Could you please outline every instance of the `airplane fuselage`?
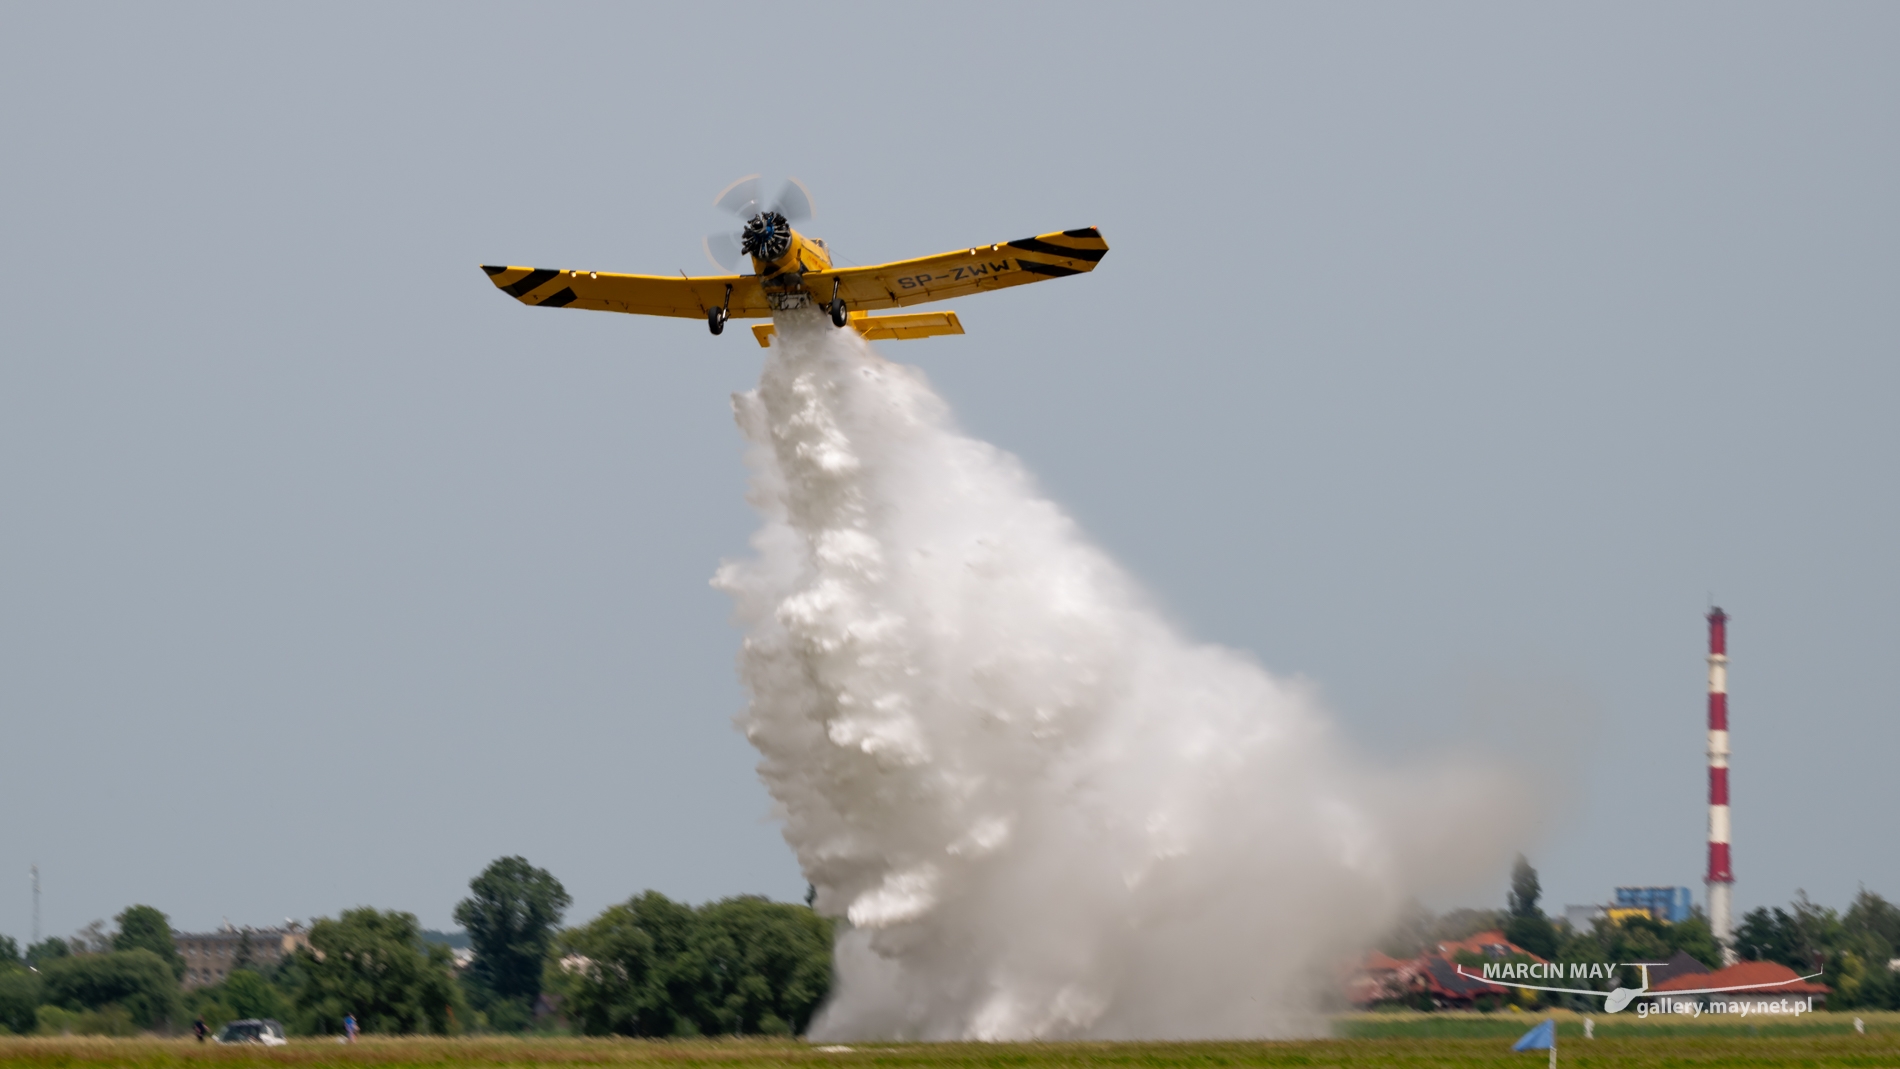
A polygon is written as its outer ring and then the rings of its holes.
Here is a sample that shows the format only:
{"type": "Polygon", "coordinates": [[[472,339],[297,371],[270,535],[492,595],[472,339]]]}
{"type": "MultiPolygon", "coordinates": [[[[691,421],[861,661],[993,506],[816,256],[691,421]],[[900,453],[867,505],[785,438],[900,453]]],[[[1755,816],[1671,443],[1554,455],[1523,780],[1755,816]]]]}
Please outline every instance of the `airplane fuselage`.
{"type": "Polygon", "coordinates": [[[754,268],[773,308],[781,310],[805,306],[815,298],[821,302],[830,300],[831,294],[815,294],[806,289],[802,278],[806,272],[829,270],[833,264],[826,245],[821,239],[801,235],[795,229],[790,231],[790,241],[785,252],[777,258],[768,260],[755,256],[751,257],[754,268]]]}

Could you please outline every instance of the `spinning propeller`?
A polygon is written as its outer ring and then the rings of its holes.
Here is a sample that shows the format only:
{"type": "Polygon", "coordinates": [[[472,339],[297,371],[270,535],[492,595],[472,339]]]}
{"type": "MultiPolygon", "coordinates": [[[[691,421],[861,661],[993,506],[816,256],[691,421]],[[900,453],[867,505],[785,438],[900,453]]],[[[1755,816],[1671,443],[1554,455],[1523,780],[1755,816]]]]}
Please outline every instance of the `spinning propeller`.
{"type": "Polygon", "coordinates": [[[738,232],[717,232],[706,237],[703,246],[710,260],[727,272],[737,272],[743,256],[749,255],[770,261],[783,255],[790,246],[792,225],[810,218],[814,212],[809,191],[795,178],[789,178],[769,207],[761,204],[760,197],[760,176],[755,174],[732,183],[716,199],[715,206],[746,221],[738,232]]]}

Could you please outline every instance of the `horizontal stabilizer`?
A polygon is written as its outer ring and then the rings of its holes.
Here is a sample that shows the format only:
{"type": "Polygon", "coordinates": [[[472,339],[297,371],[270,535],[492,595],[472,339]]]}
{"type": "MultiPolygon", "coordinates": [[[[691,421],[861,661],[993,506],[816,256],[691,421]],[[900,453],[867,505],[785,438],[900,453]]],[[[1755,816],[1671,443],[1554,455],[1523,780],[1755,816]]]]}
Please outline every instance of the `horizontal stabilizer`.
{"type": "MultiPolygon", "coordinates": [[[[965,333],[954,310],[935,312],[874,316],[861,312],[849,313],[848,325],[868,340],[906,339],[945,335],[957,335],[965,333]]],[[[761,347],[767,347],[775,333],[775,326],[769,323],[752,326],[752,330],[761,347]]]]}

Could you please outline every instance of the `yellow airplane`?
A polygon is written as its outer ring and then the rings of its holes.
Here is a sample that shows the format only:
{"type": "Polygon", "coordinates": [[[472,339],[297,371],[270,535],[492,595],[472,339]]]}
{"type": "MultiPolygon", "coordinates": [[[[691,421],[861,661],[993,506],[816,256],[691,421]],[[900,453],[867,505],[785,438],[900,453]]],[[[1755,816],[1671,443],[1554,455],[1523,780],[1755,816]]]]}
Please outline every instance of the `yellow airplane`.
{"type": "MultiPolygon", "coordinates": [[[[870,310],[902,307],[1092,271],[1109,249],[1096,227],[1058,232],[957,250],[938,255],[865,267],[835,267],[824,241],[794,231],[791,223],[811,215],[809,194],[793,179],[772,205],[760,206],[757,175],[729,186],[715,204],[747,219],[738,235],[714,235],[705,242],[708,256],[729,270],[736,270],[739,254],[749,255],[754,273],[674,277],[506,266],[483,266],[495,286],[525,305],[705,319],[713,335],[721,334],[729,318],[768,318],[775,312],[820,304],[838,329],[850,326],[869,339],[924,337],[964,333],[955,312],[871,316],[870,310]]],[[[761,346],[769,345],[774,327],[765,323],[751,328],[761,346]]]]}

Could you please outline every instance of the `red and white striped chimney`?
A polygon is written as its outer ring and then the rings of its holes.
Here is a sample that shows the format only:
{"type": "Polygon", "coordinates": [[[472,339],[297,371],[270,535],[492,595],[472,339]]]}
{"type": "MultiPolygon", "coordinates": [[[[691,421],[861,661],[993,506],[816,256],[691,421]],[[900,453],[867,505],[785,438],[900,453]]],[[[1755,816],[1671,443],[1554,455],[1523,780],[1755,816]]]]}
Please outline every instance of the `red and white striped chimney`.
{"type": "Polygon", "coordinates": [[[1708,865],[1706,881],[1709,924],[1715,939],[1721,948],[1725,963],[1733,963],[1737,957],[1733,949],[1731,911],[1732,872],[1730,854],[1730,819],[1728,773],[1729,752],[1727,698],[1726,614],[1717,606],[1707,614],[1709,629],[1708,679],[1708,762],[1709,780],[1708,865]]]}

